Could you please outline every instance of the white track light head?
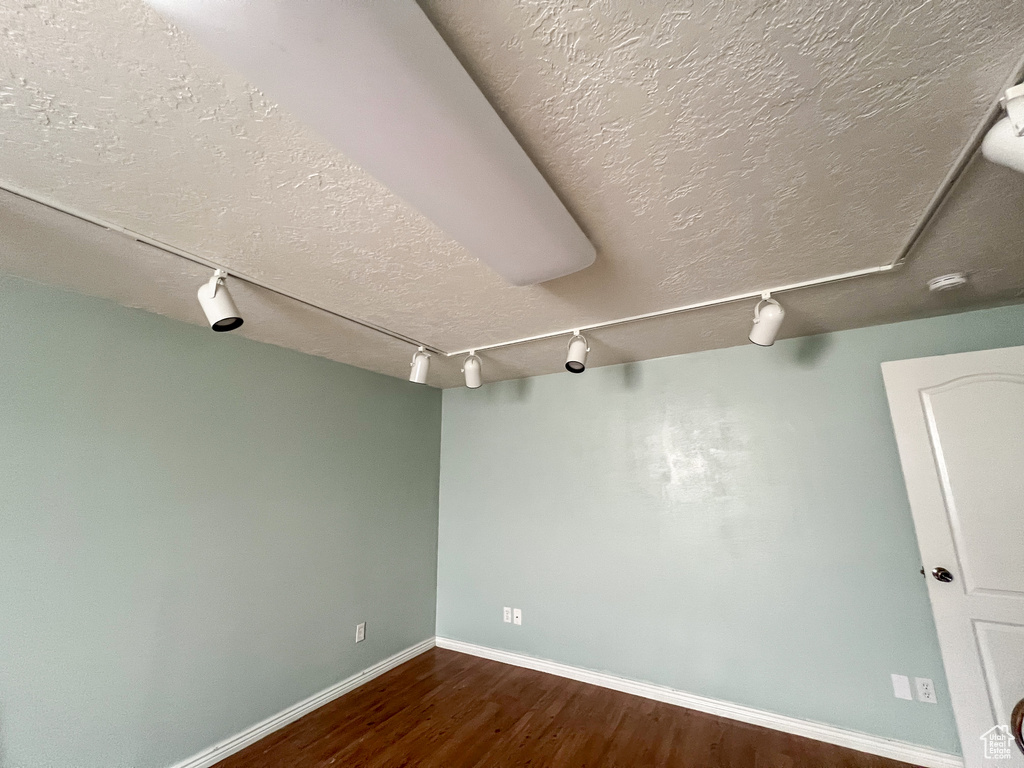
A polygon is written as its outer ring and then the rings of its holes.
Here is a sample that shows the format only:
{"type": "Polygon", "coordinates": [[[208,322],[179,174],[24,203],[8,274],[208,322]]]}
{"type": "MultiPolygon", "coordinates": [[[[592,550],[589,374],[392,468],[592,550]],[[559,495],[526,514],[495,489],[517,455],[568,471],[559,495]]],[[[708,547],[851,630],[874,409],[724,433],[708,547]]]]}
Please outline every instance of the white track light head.
{"type": "Polygon", "coordinates": [[[1017,135],[1014,130],[1009,118],[1002,118],[987,133],[982,143],[982,152],[985,158],[992,162],[1012,169],[1019,172],[1024,173],[1024,136],[1017,135]]]}
{"type": "Polygon", "coordinates": [[[572,373],[580,373],[584,372],[588,352],[590,351],[586,339],[577,331],[569,341],[567,359],[565,366],[566,370],[572,373]]]}
{"type": "Polygon", "coordinates": [[[1024,83],[1007,89],[999,100],[1006,112],[1006,116],[997,122],[987,133],[982,143],[982,153],[990,161],[1010,168],[1024,174],[1024,83]]]}
{"type": "Polygon", "coordinates": [[[479,357],[475,355],[474,351],[465,360],[462,368],[465,378],[466,388],[475,389],[480,387],[482,383],[481,376],[481,361],[479,357]]]}
{"type": "Polygon", "coordinates": [[[426,351],[424,347],[420,346],[413,356],[411,364],[411,371],[409,380],[416,383],[425,384],[429,368],[430,356],[426,351]]]}
{"type": "Polygon", "coordinates": [[[762,346],[771,346],[775,341],[777,334],[785,316],[785,312],[779,303],[770,297],[770,293],[764,292],[761,300],[755,307],[753,325],[748,339],[755,344],[762,346]]]}
{"type": "Polygon", "coordinates": [[[228,276],[226,271],[217,269],[211,279],[200,287],[198,291],[198,299],[212,329],[217,332],[225,332],[233,330],[241,326],[243,321],[232,299],[225,283],[228,276]]]}

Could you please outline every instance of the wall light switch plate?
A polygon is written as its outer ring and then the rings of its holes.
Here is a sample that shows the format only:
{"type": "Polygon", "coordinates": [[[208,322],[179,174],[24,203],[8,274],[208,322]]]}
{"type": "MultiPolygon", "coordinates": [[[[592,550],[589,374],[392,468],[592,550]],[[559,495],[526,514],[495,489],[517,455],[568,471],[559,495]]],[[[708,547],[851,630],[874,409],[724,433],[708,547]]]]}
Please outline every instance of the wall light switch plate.
{"type": "Polygon", "coordinates": [[[517,608],[513,610],[513,621],[515,625],[522,625],[522,610],[517,608]]]}
{"type": "Polygon", "coordinates": [[[933,683],[931,679],[923,678],[914,678],[918,701],[936,704],[937,700],[933,683]]]}
{"type": "Polygon", "coordinates": [[[357,643],[362,642],[365,638],[365,622],[358,624],[356,628],[356,636],[355,640],[357,643]]]}
{"type": "Polygon", "coordinates": [[[892,674],[891,676],[895,697],[900,699],[913,700],[910,685],[909,678],[904,675],[892,674]]]}
{"type": "Polygon", "coordinates": [[[503,621],[506,623],[512,623],[512,607],[503,607],[503,621]]]}

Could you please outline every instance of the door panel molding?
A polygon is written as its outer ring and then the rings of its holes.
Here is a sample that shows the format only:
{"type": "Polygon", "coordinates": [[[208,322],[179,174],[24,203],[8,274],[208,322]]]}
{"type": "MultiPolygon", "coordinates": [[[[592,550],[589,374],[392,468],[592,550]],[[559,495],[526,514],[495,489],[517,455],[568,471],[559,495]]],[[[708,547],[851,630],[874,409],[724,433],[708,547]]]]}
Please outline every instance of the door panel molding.
{"type": "Polygon", "coordinates": [[[1005,749],[1012,707],[1024,694],[1024,496],[1024,346],[1004,349],[884,363],[882,369],[918,542],[926,572],[941,566],[953,573],[953,582],[926,580],[966,768],[1024,768],[1024,756],[1014,752],[994,761],[985,750],[1005,749]]]}

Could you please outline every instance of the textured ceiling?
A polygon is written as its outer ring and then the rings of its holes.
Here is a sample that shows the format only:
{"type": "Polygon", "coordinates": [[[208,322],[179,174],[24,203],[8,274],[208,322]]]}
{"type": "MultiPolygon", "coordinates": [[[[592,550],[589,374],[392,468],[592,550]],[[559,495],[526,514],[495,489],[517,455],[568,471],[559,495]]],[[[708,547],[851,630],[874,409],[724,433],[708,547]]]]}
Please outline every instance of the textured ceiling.
{"type": "MultiPolygon", "coordinates": [[[[511,287],[335,150],[138,2],[54,0],[44,5],[7,3],[0,7],[0,181],[242,271],[331,309],[373,321],[446,349],[460,349],[882,264],[895,258],[940,183],[1024,51],[1024,19],[1017,2],[900,3],[732,2],[423,2],[424,9],[598,248],[598,262],[586,271],[533,287],[511,287]]],[[[1024,300],[1024,178],[977,159],[903,271],[786,295],[786,337],[1024,300]],[[951,295],[928,295],[923,280],[957,268],[971,272],[971,287],[951,295]]],[[[0,269],[200,323],[194,288],[209,272],[113,233],[4,194],[0,196],[0,269]]],[[[398,376],[408,371],[409,347],[250,286],[231,286],[247,319],[242,334],[398,376]]],[[[741,303],[589,334],[596,365],[743,343],[752,307],[741,303]]],[[[559,370],[565,342],[558,339],[485,354],[484,381],[559,370]]],[[[458,361],[435,359],[430,382],[446,387],[459,382],[458,361]]]]}

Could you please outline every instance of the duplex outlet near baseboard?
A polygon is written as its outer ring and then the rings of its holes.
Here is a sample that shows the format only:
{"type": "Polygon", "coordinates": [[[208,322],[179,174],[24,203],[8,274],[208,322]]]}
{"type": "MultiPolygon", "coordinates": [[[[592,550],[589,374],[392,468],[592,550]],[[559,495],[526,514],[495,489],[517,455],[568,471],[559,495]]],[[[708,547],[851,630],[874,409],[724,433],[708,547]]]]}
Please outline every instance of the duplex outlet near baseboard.
{"type": "Polygon", "coordinates": [[[357,624],[355,642],[357,643],[361,642],[365,640],[365,622],[360,622],[362,623],[357,624]]]}
{"type": "Polygon", "coordinates": [[[516,625],[522,625],[522,612],[520,608],[503,607],[503,621],[506,623],[513,623],[516,625]]]}
{"type": "MultiPolygon", "coordinates": [[[[914,677],[914,683],[918,701],[928,703],[938,703],[932,679],[914,677]]],[[[908,676],[896,674],[891,675],[895,698],[914,701],[914,696],[911,691],[910,680],[908,676]]]]}
{"type": "Polygon", "coordinates": [[[914,677],[918,701],[935,704],[937,701],[932,679],[914,677]]]}

